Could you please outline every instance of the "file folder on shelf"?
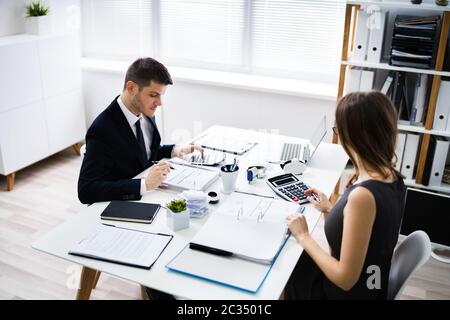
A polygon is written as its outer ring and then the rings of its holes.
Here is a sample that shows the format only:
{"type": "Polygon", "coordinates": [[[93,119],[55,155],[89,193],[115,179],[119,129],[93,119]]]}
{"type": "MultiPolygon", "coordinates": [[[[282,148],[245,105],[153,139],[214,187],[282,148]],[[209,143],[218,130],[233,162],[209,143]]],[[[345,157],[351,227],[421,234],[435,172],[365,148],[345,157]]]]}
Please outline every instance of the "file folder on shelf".
{"type": "Polygon", "coordinates": [[[396,148],[397,162],[395,166],[395,169],[399,171],[401,170],[401,165],[402,163],[405,146],[406,138],[406,133],[401,132],[397,134],[396,148]]]}
{"type": "Polygon", "coordinates": [[[418,151],[420,136],[417,134],[408,133],[406,139],[405,148],[402,163],[401,169],[401,173],[405,176],[406,179],[413,179],[415,166],[416,158],[418,151]]]}
{"type": "Polygon", "coordinates": [[[363,70],[361,73],[361,79],[359,91],[369,91],[373,89],[374,77],[374,72],[369,70],[363,70]]]}
{"type": "Polygon", "coordinates": [[[450,109],[450,81],[446,81],[442,80],[440,83],[440,87],[436,104],[435,117],[434,115],[433,129],[436,130],[442,130],[440,131],[450,130],[450,128],[447,128],[447,122],[449,117],[450,109]]]}
{"type": "Polygon", "coordinates": [[[362,70],[357,67],[351,67],[348,72],[348,75],[346,85],[346,93],[357,92],[360,90],[360,86],[362,70]]]}
{"type": "Polygon", "coordinates": [[[437,136],[431,136],[430,143],[426,160],[425,165],[423,178],[422,185],[437,186],[441,185],[442,179],[450,144],[448,140],[443,137],[437,136]]]}
{"type": "Polygon", "coordinates": [[[425,108],[427,93],[427,87],[428,79],[427,75],[423,74],[417,74],[415,80],[414,94],[412,106],[411,111],[411,116],[410,120],[411,124],[418,123],[423,123],[423,117],[425,108]]]}
{"type": "Polygon", "coordinates": [[[368,20],[368,15],[363,8],[358,10],[356,26],[354,44],[351,60],[356,61],[364,61],[366,60],[368,40],[369,34],[369,30],[367,26],[368,20]]]}
{"type": "Polygon", "coordinates": [[[367,61],[370,62],[379,63],[381,60],[383,46],[383,42],[385,29],[385,25],[387,12],[385,11],[377,10],[372,12],[370,18],[371,21],[374,21],[374,25],[370,28],[369,37],[367,53],[367,61]]]}

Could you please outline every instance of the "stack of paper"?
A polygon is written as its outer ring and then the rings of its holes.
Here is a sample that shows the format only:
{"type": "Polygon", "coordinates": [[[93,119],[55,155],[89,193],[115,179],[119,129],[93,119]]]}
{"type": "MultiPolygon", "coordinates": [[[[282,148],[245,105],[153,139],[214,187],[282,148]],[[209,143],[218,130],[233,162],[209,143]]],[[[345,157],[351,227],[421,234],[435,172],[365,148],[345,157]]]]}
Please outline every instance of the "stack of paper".
{"type": "Polygon", "coordinates": [[[176,164],[171,162],[172,169],[163,183],[166,187],[185,190],[204,190],[208,188],[213,182],[219,178],[219,172],[210,170],[200,167],[190,165],[186,165],[176,164]]]}
{"type": "Polygon", "coordinates": [[[189,211],[191,217],[196,218],[201,218],[208,213],[208,197],[205,192],[192,190],[183,191],[179,196],[185,200],[186,200],[189,211]]]}

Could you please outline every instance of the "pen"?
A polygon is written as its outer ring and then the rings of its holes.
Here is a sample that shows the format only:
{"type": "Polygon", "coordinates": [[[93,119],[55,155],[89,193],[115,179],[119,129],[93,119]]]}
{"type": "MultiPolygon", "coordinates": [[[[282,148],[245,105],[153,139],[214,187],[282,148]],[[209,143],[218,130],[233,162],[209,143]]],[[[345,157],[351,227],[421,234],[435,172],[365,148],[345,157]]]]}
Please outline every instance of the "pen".
{"type": "Polygon", "coordinates": [[[312,196],[314,199],[315,200],[319,202],[320,202],[320,198],[316,193],[312,192],[312,196]]]}
{"type": "Polygon", "coordinates": [[[303,214],[305,210],[305,206],[300,206],[297,210],[298,213],[303,214]]]}
{"type": "Polygon", "coordinates": [[[234,254],[231,252],[227,251],[210,247],[194,243],[191,242],[189,245],[190,249],[201,251],[217,255],[222,256],[231,256],[234,254]]]}
{"type": "MultiPolygon", "coordinates": [[[[159,162],[160,161],[150,161],[154,164],[155,164],[159,162]]],[[[170,169],[175,170],[175,168],[171,166],[170,165],[170,169]]]]}
{"type": "Polygon", "coordinates": [[[275,197],[264,195],[262,195],[254,193],[241,191],[236,190],[233,192],[244,194],[252,195],[260,197],[267,198],[276,199],[275,197]]]}

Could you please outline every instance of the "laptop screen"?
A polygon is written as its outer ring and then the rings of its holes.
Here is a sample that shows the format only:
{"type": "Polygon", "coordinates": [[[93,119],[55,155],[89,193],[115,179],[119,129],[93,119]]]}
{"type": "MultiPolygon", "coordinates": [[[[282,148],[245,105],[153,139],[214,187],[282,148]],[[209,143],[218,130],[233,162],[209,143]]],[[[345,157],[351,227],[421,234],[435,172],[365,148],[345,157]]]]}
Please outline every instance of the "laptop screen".
{"type": "Polygon", "coordinates": [[[326,130],[326,116],[323,116],[318,126],[310,139],[309,148],[310,146],[310,153],[311,155],[310,157],[311,159],[314,153],[325,136],[327,131],[326,130]]]}

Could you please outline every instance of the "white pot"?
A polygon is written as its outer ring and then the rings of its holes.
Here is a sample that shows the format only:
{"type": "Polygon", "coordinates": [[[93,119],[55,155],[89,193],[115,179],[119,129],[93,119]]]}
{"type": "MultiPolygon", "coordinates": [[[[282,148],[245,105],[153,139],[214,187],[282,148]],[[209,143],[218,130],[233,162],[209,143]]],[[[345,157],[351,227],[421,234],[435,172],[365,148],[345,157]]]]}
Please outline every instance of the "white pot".
{"type": "Polygon", "coordinates": [[[190,219],[189,211],[187,208],[185,211],[177,213],[172,212],[171,210],[167,210],[166,216],[167,224],[173,231],[176,231],[190,227],[189,226],[189,217],[190,219]]]}
{"type": "Polygon", "coordinates": [[[26,20],[26,33],[31,34],[41,35],[48,34],[51,32],[51,23],[50,16],[46,15],[47,16],[27,17],[26,20]]]}

